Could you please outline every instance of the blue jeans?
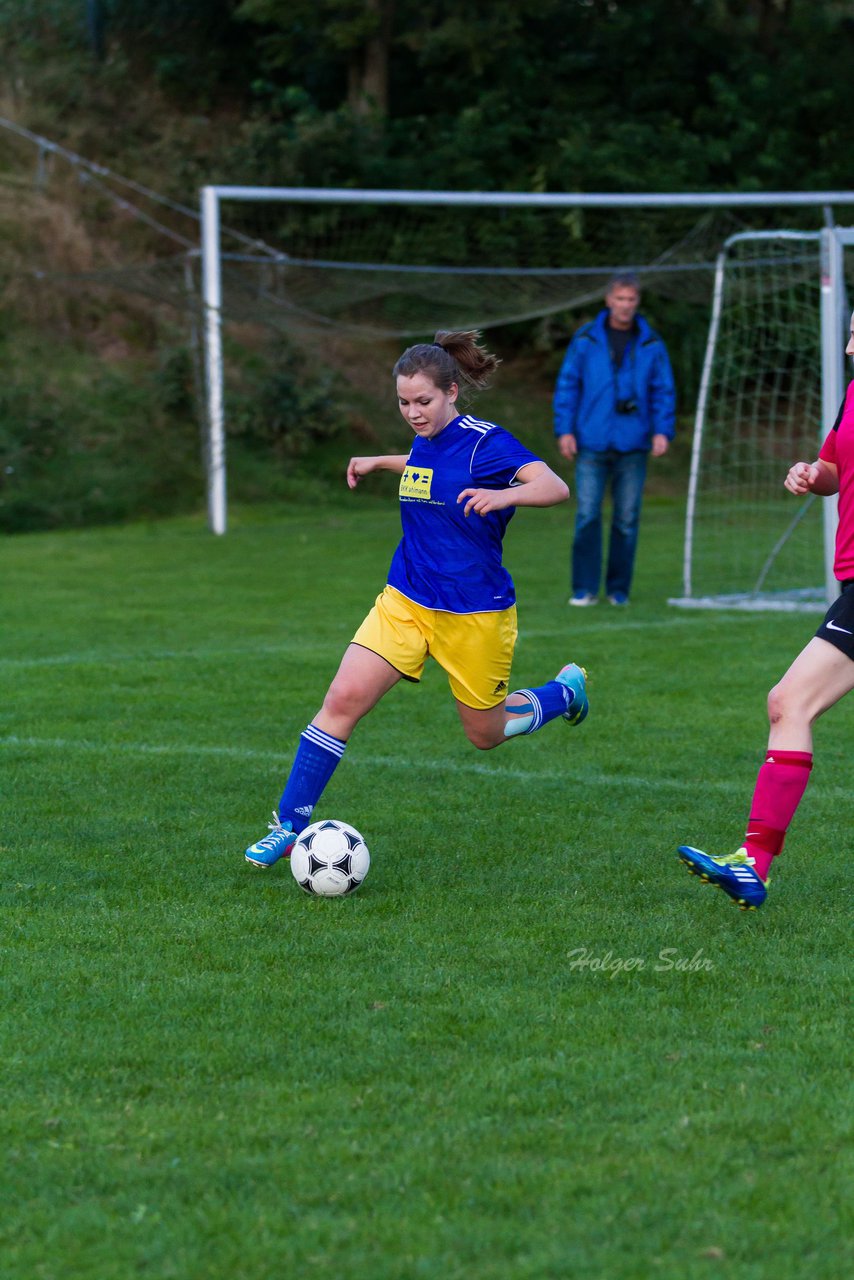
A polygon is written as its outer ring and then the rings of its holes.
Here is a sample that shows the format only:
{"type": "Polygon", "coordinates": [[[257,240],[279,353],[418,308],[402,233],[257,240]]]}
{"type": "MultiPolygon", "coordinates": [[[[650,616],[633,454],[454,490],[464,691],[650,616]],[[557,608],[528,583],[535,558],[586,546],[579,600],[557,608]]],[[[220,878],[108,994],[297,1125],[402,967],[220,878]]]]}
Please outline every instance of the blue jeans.
{"type": "Polygon", "coordinates": [[[579,449],[575,463],[575,481],[577,510],[572,557],[572,589],[574,593],[582,592],[598,596],[602,569],[602,504],[609,479],[613,506],[606,577],[606,593],[629,595],[637,544],[643,491],[649,454],[644,450],[621,453],[612,449],[602,452],[579,449]]]}

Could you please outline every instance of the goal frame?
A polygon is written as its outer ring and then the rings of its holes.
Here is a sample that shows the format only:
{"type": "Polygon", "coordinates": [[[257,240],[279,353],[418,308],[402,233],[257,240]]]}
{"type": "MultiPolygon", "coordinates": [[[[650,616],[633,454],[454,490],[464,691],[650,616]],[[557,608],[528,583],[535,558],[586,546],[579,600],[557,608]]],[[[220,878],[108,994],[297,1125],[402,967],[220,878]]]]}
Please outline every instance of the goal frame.
{"type": "MultiPolygon", "coordinates": [[[[733,246],[750,242],[786,241],[819,243],[820,280],[821,422],[816,443],[818,448],[835,420],[845,389],[845,351],[848,335],[848,321],[844,271],[844,247],[854,243],[854,228],[829,225],[817,232],[779,230],[760,232],[742,232],[727,238],[716,260],[712,310],[696,409],[686,513],[683,559],[683,595],[669,600],[672,605],[691,608],[733,608],[757,610],[814,611],[822,606],[811,603],[765,599],[748,596],[695,596],[693,586],[694,529],[709,390],[723,305],[724,279],[728,252],[733,246]]],[[[837,596],[838,588],[833,569],[837,519],[837,496],[833,495],[823,500],[824,582],[825,599],[828,604],[837,596]]]]}
{"type": "MultiPolygon", "coordinates": [[[[216,536],[227,532],[227,507],[224,376],[222,330],[221,207],[224,202],[358,203],[379,205],[466,206],[501,208],[699,208],[824,207],[854,205],[854,191],[735,193],[550,193],[454,191],[409,191],[403,190],[205,185],[200,199],[204,362],[205,370],[205,416],[207,440],[207,498],[209,527],[216,536]]],[[[840,305],[834,293],[833,307],[840,305]]],[[[837,361],[834,354],[827,362],[837,361]]]]}

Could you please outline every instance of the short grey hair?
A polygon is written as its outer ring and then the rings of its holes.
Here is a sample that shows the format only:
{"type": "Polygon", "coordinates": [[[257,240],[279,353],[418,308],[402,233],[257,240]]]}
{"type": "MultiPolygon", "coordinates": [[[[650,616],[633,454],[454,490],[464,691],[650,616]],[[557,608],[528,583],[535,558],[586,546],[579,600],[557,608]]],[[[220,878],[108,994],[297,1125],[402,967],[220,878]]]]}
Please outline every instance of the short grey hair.
{"type": "Polygon", "coordinates": [[[606,293],[610,293],[615,289],[619,287],[628,288],[633,288],[639,295],[641,292],[641,285],[638,275],[632,271],[628,270],[626,271],[617,273],[611,277],[606,289],[606,293]]]}

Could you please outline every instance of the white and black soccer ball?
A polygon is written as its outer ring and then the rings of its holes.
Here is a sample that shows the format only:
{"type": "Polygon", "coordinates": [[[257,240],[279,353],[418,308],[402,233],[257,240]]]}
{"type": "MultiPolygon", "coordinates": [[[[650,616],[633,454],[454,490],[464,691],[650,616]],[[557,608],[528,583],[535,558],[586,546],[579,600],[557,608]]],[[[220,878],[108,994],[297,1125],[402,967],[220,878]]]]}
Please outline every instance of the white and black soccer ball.
{"type": "Polygon", "coordinates": [[[370,854],[364,839],[356,829],[343,821],[330,819],[313,823],[301,832],[291,850],[290,864],[295,880],[305,892],[320,896],[339,896],[349,894],[357,889],[367,874],[370,864],[370,854]]]}

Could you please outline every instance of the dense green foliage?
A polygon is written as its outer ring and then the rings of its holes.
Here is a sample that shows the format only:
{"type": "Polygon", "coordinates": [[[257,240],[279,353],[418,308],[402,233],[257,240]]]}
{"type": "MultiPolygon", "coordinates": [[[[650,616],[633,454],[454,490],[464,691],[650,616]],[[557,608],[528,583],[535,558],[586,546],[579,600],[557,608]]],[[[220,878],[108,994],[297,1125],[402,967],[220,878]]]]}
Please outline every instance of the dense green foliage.
{"type": "Polygon", "coordinates": [[[4,955],[0,1252],[4,1280],[415,1280],[838,1280],[852,1274],[849,1019],[850,869],[844,822],[850,754],[849,708],[841,706],[817,726],[817,765],[762,912],[748,917],[679,866],[674,845],[686,839],[726,849],[738,840],[764,738],[764,693],[812,628],[803,617],[676,615],[663,600],[678,583],[681,519],[673,503],[648,507],[632,609],[569,610],[553,565],[569,558],[569,510],[520,512],[508,533],[508,556],[521,596],[516,681],[536,682],[573,656],[590,666],[591,716],[577,731],[559,723],[484,756],[464,741],[442,673],[430,663],[422,686],[400,685],[357,731],[318,811],[363,829],[374,859],[366,884],[351,900],[308,900],[283,866],[257,874],[242,861],[243,846],[263,832],[296,742],[386,570],[398,514],[361,489],[331,508],[307,504],[237,514],[229,537],[213,540],[199,520],[6,539],[0,640],[4,955]]]}
{"type": "MultiPolygon", "coordinates": [[[[493,0],[473,0],[464,6],[440,0],[190,0],[177,6],[162,0],[36,0],[26,6],[3,0],[0,42],[25,78],[54,53],[90,51],[85,75],[93,92],[116,71],[155,80],[182,110],[236,110],[248,124],[219,156],[221,178],[313,184],[539,190],[800,189],[847,186],[848,171],[843,132],[849,97],[848,69],[854,56],[854,16],[840,0],[493,0]]],[[[51,79],[50,94],[78,102],[85,85],[51,79]]]]}

